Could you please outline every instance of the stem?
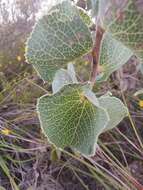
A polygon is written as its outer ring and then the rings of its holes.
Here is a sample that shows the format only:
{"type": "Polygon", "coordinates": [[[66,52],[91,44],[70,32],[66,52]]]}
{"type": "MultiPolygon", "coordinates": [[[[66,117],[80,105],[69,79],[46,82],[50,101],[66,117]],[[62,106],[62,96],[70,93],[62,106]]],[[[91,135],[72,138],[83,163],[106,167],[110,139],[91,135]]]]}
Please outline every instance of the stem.
{"type": "Polygon", "coordinates": [[[95,43],[93,48],[92,51],[92,64],[91,75],[90,79],[92,86],[95,84],[97,73],[98,75],[98,71],[99,61],[100,51],[101,43],[104,32],[104,30],[97,24],[95,39],[95,43]]]}

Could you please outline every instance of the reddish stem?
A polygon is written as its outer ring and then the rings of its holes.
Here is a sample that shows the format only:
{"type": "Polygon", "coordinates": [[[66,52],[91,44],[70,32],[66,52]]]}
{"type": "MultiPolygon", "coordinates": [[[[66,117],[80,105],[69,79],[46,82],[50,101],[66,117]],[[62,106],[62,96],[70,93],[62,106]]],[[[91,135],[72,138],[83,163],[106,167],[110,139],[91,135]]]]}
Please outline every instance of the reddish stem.
{"type": "Polygon", "coordinates": [[[95,42],[94,46],[92,50],[92,67],[90,80],[92,84],[92,87],[95,83],[97,74],[98,74],[99,58],[100,54],[100,50],[102,39],[104,32],[104,30],[99,26],[97,26],[96,31],[95,42]]]}

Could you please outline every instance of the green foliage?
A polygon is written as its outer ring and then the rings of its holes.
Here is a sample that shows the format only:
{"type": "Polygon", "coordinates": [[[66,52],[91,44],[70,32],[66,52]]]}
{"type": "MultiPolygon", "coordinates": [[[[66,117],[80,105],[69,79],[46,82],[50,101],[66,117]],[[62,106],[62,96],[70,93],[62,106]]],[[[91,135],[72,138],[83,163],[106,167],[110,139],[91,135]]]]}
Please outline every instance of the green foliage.
{"type": "Polygon", "coordinates": [[[66,66],[68,62],[72,61],[86,53],[91,49],[92,45],[92,41],[89,29],[80,16],[79,11],[76,7],[71,5],[70,1],[64,1],[64,2],[53,7],[37,22],[34,29],[28,42],[27,51],[26,55],[28,62],[32,63],[37,71],[44,80],[52,80],[54,76],[56,71],[62,67],[66,66]]]}
{"type": "Polygon", "coordinates": [[[111,34],[109,33],[105,33],[103,37],[100,56],[100,61],[101,69],[102,69],[101,73],[99,77],[99,80],[103,81],[108,79],[111,74],[115,71],[117,70],[128,61],[133,54],[133,52],[122,44],[122,43],[113,38],[111,34]]]}
{"type": "Polygon", "coordinates": [[[68,68],[67,70],[61,69],[56,72],[54,79],[52,83],[52,87],[53,93],[55,93],[59,91],[62,87],[68,84],[77,83],[78,83],[75,72],[74,68],[72,64],[68,64],[68,68]]]}
{"type": "Polygon", "coordinates": [[[123,0],[119,1],[105,0],[100,0],[99,3],[99,16],[101,20],[101,24],[104,29],[109,32],[111,32],[114,38],[120,41],[134,52],[134,54],[138,56],[141,60],[142,62],[143,56],[143,3],[142,1],[134,0],[123,0]]]}
{"type": "Polygon", "coordinates": [[[87,98],[91,92],[86,86],[78,84],[74,84],[65,86],[62,90],[55,94],[51,96],[47,95],[40,98],[38,105],[38,109],[41,120],[41,125],[45,134],[48,135],[49,140],[53,143],[58,147],[63,148],[67,147],[71,147],[83,153],[83,154],[90,155],[94,153],[94,149],[96,142],[97,144],[97,139],[99,135],[104,129],[107,124],[108,120],[108,116],[105,110],[98,105],[95,100],[95,105],[87,98]],[[88,96],[85,95],[88,94],[88,96]]]}
{"type": "Polygon", "coordinates": [[[84,55],[92,52],[93,65],[96,64],[91,73],[95,73],[94,77],[99,79],[100,81],[107,80],[111,73],[117,70],[128,61],[133,54],[137,55],[141,60],[143,57],[142,47],[143,41],[143,21],[142,12],[139,6],[135,0],[117,1],[106,0],[96,1],[91,1],[94,20],[97,14],[96,31],[91,33],[88,27],[92,23],[89,16],[82,9],[78,9],[75,5],[68,0],[62,0],[48,10],[37,22],[27,44],[26,58],[34,67],[40,75],[43,80],[51,82],[53,79],[52,85],[53,95],[45,95],[40,98],[38,102],[37,109],[42,129],[45,134],[51,143],[62,149],[66,147],[70,147],[86,155],[90,155],[94,154],[98,137],[101,133],[114,128],[124,117],[128,116],[128,110],[119,99],[108,95],[104,95],[97,98],[92,90],[93,85],[92,80],[88,82],[78,82],[75,71],[71,62],[77,64],[78,60],[84,55]],[[97,72],[98,66],[101,66],[101,72],[99,76],[97,76],[98,70],[97,72]],[[70,63],[66,71],[65,68],[69,62],[70,63]],[[91,37],[93,33],[95,35],[95,39],[91,37]],[[101,39],[97,38],[100,34],[101,39]],[[95,48],[97,52],[94,52],[95,48]]]}
{"type": "Polygon", "coordinates": [[[124,117],[128,115],[128,110],[124,105],[118,98],[107,95],[104,95],[99,98],[100,105],[105,109],[106,109],[109,115],[110,120],[104,131],[110,130],[111,129],[115,127],[122,121],[124,117]]]}
{"type": "Polygon", "coordinates": [[[88,26],[92,25],[92,21],[90,17],[89,17],[84,9],[80,8],[78,8],[80,17],[81,17],[85,24],[89,25],[88,26]]]}

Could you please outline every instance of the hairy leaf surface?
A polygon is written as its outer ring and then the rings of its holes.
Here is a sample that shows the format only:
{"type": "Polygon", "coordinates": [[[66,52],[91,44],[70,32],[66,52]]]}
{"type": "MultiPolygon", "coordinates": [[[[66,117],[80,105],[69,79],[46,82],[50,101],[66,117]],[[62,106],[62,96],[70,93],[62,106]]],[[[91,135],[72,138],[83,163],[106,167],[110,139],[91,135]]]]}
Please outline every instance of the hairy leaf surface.
{"type": "Polygon", "coordinates": [[[125,47],[122,43],[115,39],[114,39],[112,35],[108,33],[105,33],[103,37],[101,46],[100,59],[101,71],[99,79],[100,80],[102,81],[107,80],[111,73],[117,70],[122,66],[130,59],[133,54],[133,53],[129,48],[125,47]]]}
{"type": "Polygon", "coordinates": [[[57,70],[66,66],[67,63],[72,61],[86,53],[91,49],[92,45],[92,40],[90,32],[87,25],[84,22],[80,16],[79,11],[71,2],[67,0],[53,7],[38,20],[32,33],[28,41],[26,56],[29,63],[33,64],[33,65],[37,71],[44,80],[52,80],[57,70]]]}
{"type": "Polygon", "coordinates": [[[98,99],[101,106],[106,109],[109,115],[110,120],[109,120],[108,124],[104,130],[105,131],[109,130],[117,126],[123,119],[125,117],[128,115],[128,110],[125,106],[121,101],[121,100],[115,97],[109,96],[110,95],[104,96],[106,95],[102,96],[98,99]]]}
{"type": "Polygon", "coordinates": [[[96,142],[97,144],[97,139],[99,135],[105,128],[108,122],[108,117],[107,113],[104,109],[99,107],[97,100],[95,96],[88,87],[83,85],[77,84],[72,84],[64,86],[58,93],[51,96],[46,95],[39,99],[38,108],[41,125],[45,134],[46,134],[51,143],[55,144],[58,147],[62,149],[66,147],[71,147],[76,150],[86,155],[90,155],[94,153],[96,142]],[[94,104],[90,101],[92,97],[94,104]]]}
{"type": "Polygon", "coordinates": [[[107,31],[112,33],[113,37],[118,40],[122,42],[125,45],[133,50],[135,55],[137,55],[141,60],[142,62],[143,58],[143,0],[114,0],[116,1],[110,0],[100,0],[99,3],[99,15],[102,27],[107,31]]]}
{"type": "Polygon", "coordinates": [[[68,84],[77,83],[78,83],[76,76],[75,70],[74,69],[73,64],[69,63],[71,64],[68,64],[68,66],[67,70],[63,69],[58,70],[55,75],[54,79],[52,83],[52,87],[53,93],[55,93],[59,91],[62,87],[68,84]]]}

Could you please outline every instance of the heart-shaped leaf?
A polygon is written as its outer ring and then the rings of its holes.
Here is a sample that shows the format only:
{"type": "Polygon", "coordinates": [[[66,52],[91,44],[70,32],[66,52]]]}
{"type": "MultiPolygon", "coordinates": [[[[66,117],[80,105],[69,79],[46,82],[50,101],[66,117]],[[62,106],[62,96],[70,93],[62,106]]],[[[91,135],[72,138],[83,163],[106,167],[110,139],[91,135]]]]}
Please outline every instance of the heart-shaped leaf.
{"type": "Polygon", "coordinates": [[[130,59],[133,54],[133,52],[122,44],[122,43],[112,37],[112,35],[108,33],[105,33],[103,37],[101,47],[100,60],[101,72],[98,78],[99,78],[99,81],[102,81],[107,80],[110,75],[113,72],[117,70],[122,66],[130,59]]]}
{"type": "Polygon", "coordinates": [[[90,32],[87,25],[83,21],[81,15],[80,17],[79,10],[69,1],[67,0],[53,7],[38,20],[30,37],[28,41],[27,46],[26,57],[28,62],[32,64],[40,75],[44,80],[52,80],[54,76],[56,71],[60,69],[61,67],[65,67],[67,63],[72,61],[86,53],[92,48],[92,40],[90,32]]]}
{"type": "Polygon", "coordinates": [[[94,153],[96,142],[97,144],[97,139],[100,134],[105,128],[109,120],[107,112],[103,108],[99,107],[97,99],[94,94],[87,86],[79,84],[71,84],[65,86],[57,93],[52,96],[46,95],[40,98],[37,107],[42,128],[44,132],[47,136],[50,142],[62,149],[66,147],[70,147],[86,155],[90,155],[94,153]],[[92,103],[91,101],[92,98],[92,103]]]}
{"type": "Polygon", "coordinates": [[[103,28],[108,32],[112,33],[113,37],[121,42],[135,52],[133,53],[138,56],[141,60],[142,62],[143,58],[143,0],[119,0],[115,1],[109,0],[100,0],[99,3],[99,12],[100,22],[103,28]]]}
{"type": "Polygon", "coordinates": [[[104,96],[106,95],[102,96],[98,99],[101,106],[107,110],[110,120],[109,120],[108,124],[104,130],[105,131],[109,130],[117,126],[123,119],[125,117],[128,115],[128,110],[125,106],[121,101],[121,100],[115,97],[113,97],[108,95],[104,96]]]}

